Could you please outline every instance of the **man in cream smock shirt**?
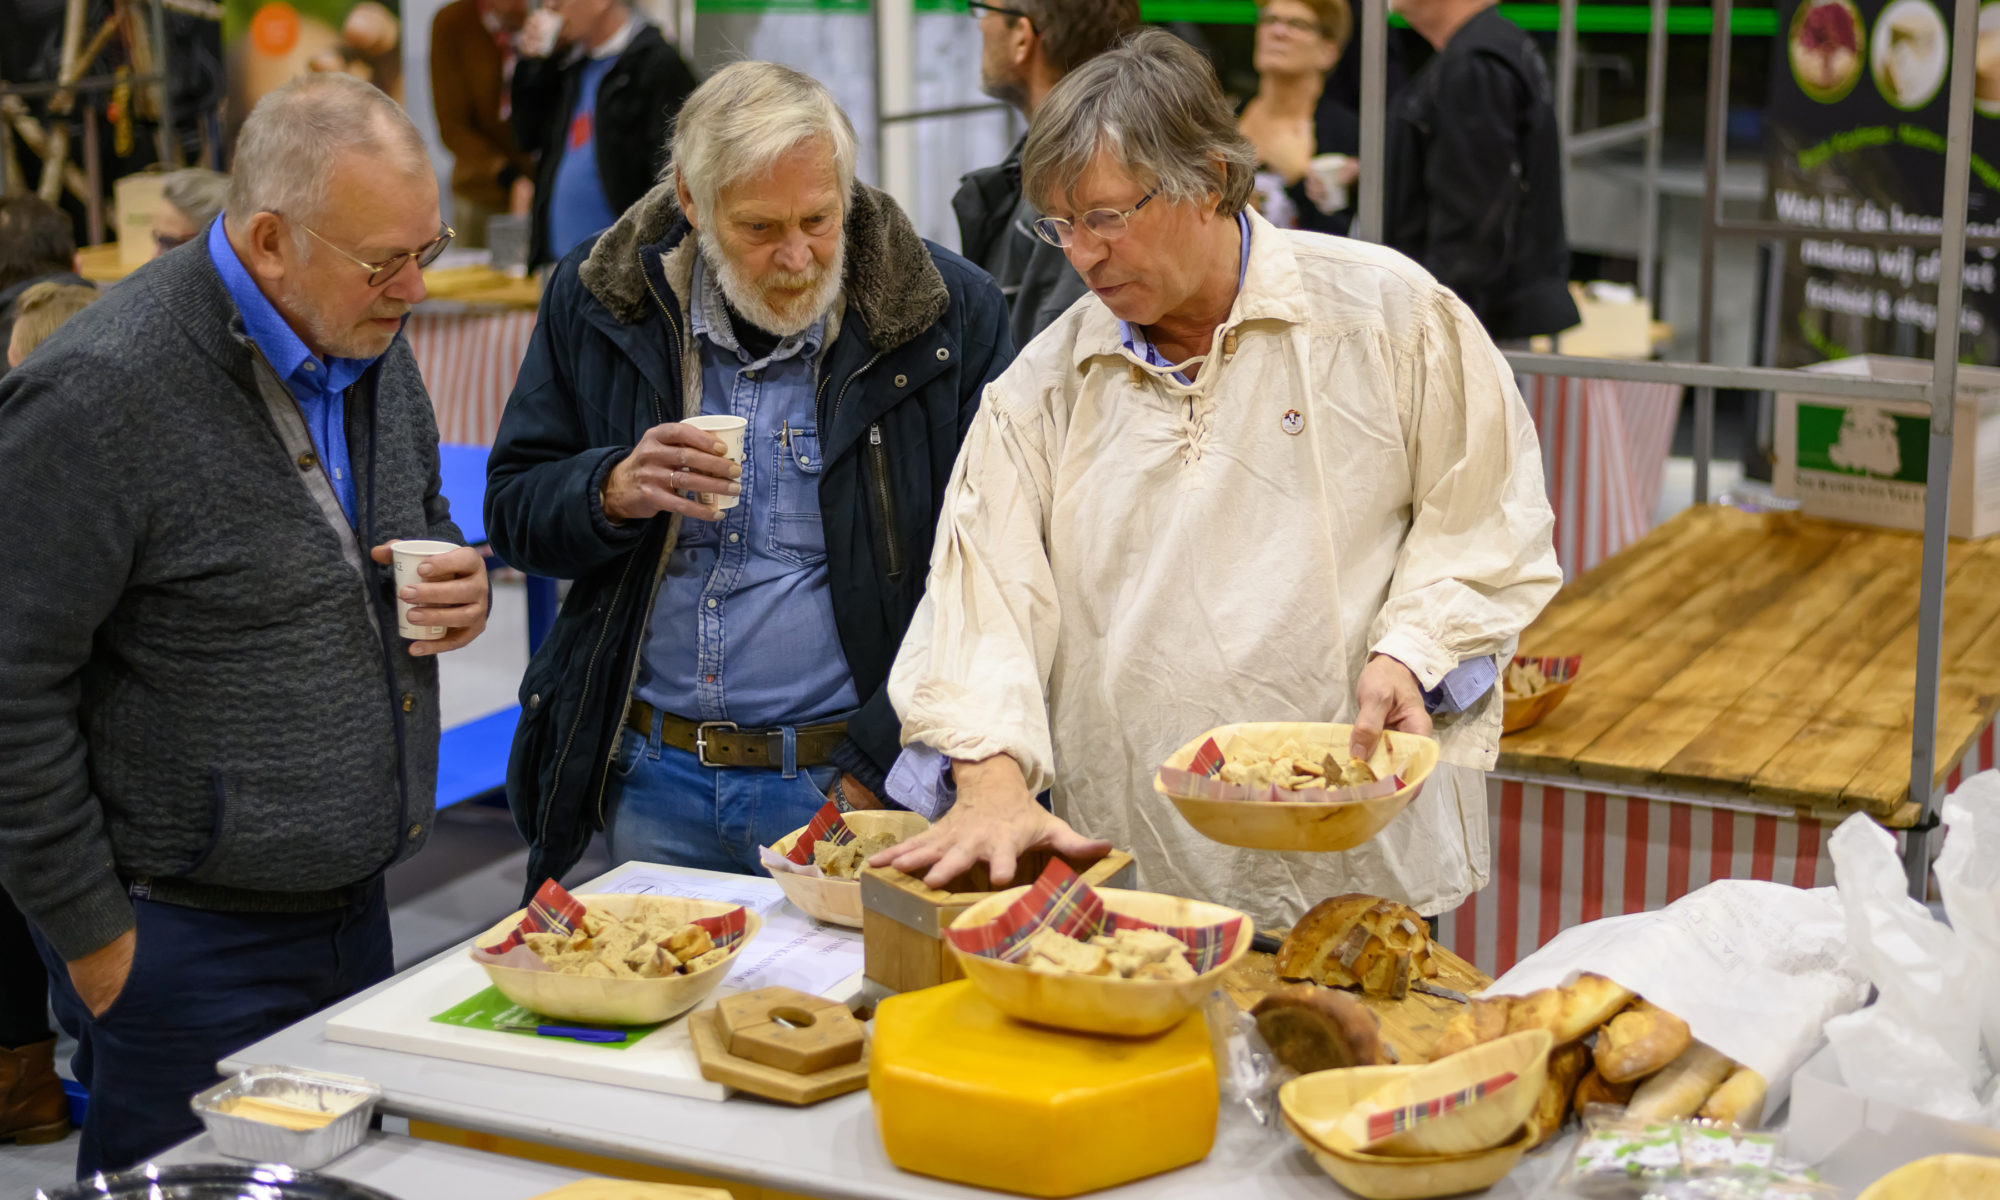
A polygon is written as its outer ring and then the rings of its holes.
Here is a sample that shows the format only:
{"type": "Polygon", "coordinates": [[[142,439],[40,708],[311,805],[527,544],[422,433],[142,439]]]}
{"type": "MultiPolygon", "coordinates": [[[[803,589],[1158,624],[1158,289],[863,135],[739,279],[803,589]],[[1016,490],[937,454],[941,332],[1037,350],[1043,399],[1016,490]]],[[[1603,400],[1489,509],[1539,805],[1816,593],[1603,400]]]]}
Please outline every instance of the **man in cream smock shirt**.
{"type": "Polygon", "coordinates": [[[1560,585],[1534,430],[1503,360],[1465,305],[1409,260],[1372,244],[1277,229],[1244,207],[1256,155],[1239,134],[1207,62],[1171,36],[1148,31],[1071,73],[1038,112],[1023,154],[1024,186],[1093,293],[1036,338],[988,391],[948,489],[928,590],[890,679],[907,749],[889,791],[923,775],[922,760],[950,759],[957,802],[930,831],[873,859],[941,883],[984,860],[1000,885],[1031,846],[1087,853],[1107,841],[1135,854],[1143,888],[1234,905],[1262,925],[1289,923],[1322,897],[1357,889],[1396,898],[1432,915],[1455,907],[1490,875],[1483,773],[1496,758],[1502,708],[1489,672],[1560,585]],[[1432,733],[1431,708],[1469,677],[1469,708],[1437,719],[1444,761],[1415,802],[1373,841],[1341,854],[1263,853],[1208,842],[1151,790],[1154,771],[1175,748],[1211,727],[1240,720],[1354,722],[1363,755],[1384,727],[1432,733]],[[1033,801],[1052,787],[1053,814],[1033,801]]]}

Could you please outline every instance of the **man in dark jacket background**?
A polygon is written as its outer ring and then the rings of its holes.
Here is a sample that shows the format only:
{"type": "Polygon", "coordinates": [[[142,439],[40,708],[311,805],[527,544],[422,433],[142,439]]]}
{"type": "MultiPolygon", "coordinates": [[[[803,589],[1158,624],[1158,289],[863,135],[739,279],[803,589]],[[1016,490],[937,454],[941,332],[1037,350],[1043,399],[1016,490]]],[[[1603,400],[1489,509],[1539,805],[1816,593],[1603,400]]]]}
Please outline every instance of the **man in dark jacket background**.
{"type": "Polygon", "coordinates": [[[1395,0],[1391,7],[1438,50],[1392,104],[1387,132],[1384,222],[1384,243],[1416,260],[1468,304],[1497,342],[1515,343],[1575,326],[1580,318],[1568,290],[1569,250],[1566,239],[1560,142],[1547,67],[1530,36],[1499,14],[1492,0],[1395,0]]]}
{"type": "Polygon", "coordinates": [[[596,828],[606,829],[613,857],[753,873],[759,849],[806,823],[825,802],[872,808],[900,748],[900,723],[886,697],[886,676],[922,594],[942,495],[985,385],[1013,359],[1004,304],[992,280],[959,256],[924,242],[889,196],[854,181],[854,130],[823,84],[782,66],[745,61],[725,68],[691,95],[676,126],[667,181],[557,265],[490,460],[485,517],[496,552],[516,568],[575,581],[553,630],[527,668],[507,787],[517,823],[530,842],[529,888],[575,864],[596,828]],[[716,437],[686,423],[699,413],[746,420],[740,476],[716,437]]]}
{"type": "MultiPolygon", "coordinates": [[[[1023,197],[1020,178],[1021,141],[1017,141],[1003,163],[967,173],[952,201],[960,232],[962,254],[993,275],[1009,305],[1014,346],[1022,347],[1088,290],[1061,250],[1032,235],[1031,223],[1039,216],[1023,197]]],[[[982,38],[981,87],[988,95],[1012,105],[1030,120],[1051,88],[1078,65],[1103,52],[1140,26],[1137,0],[1010,0],[1003,4],[972,3],[982,38]]]]}
{"type": "Polygon", "coordinates": [[[75,1076],[91,1093],[77,1173],[125,1169],[200,1131],[188,1098],[215,1081],[217,1060],[389,975],[394,965],[382,874],[423,846],[433,814],[439,727],[437,654],[470,643],[485,627],[487,590],[481,556],[462,546],[427,560],[426,582],[405,587],[417,623],[448,628],[441,641],[399,638],[388,543],[409,538],[463,542],[440,492],[436,424],[402,321],[425,293],[419,266],[449,242],[424,144],[402,109],[377,89],[341,73],[309,74],[266,95],[243,123],[225,216],[196,239],[153,260],[66,324],[0,384],[0,538],[9,573],[0,593],[0,880],[31,924],[62,1024],[76,1035],[75,1076]]]}
{"type": "Polygon", "coordinates": [[[532,204],[531,267],[558,260],[583,239],[605,229],[648,191],[655,181],[674,116],[696,84],[692,70],[656,27],[622,0],[548,0],[530,19],[516,43],[520,55],[511,81],[512,123],[522,146],[537,155],[532,204]]]}

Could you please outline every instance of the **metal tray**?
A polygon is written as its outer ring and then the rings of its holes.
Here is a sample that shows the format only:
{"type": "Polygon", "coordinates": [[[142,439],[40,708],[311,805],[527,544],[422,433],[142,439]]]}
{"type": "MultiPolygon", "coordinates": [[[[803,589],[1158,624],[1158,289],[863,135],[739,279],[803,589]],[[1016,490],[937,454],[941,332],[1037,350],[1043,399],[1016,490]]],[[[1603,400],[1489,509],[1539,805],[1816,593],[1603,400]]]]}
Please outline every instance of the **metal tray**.
{"type": "Polygon", "coordinates": [[[191,1107],[201,1117],[221,1154],[260,1163],[282,1163],[303,1171],[319,1167],[357,1147],[365,1136],[381,1093],[379,1087],[362,1079],[281,1066],[256,1066],[193,1097],[191,1107]],[[316,1130],[298,1131],[224,1111],[231,1100],[241,1097],[260,1097],[341,1114],[328,1124],[316,1130]]]}
{"type": "Polygon", "coordinates": [[[144,1166],[110,1177],[101,1176],[54,1192],[36,1191],[37,1200],[103,1200],[107,1198],[138,1200],[397,1200],[393,1196],[369,1187],[276,1164],[257,1165],[213,1163],[166,1167],[144,1166]]]}

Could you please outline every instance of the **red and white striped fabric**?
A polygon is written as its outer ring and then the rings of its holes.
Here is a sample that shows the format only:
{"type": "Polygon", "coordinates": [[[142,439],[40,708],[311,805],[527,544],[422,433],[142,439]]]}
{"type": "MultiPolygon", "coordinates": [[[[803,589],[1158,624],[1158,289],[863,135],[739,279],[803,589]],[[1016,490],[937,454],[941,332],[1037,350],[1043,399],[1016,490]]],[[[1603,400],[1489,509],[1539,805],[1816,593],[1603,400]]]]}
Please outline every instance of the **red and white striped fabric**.
{"type": "Polygon", "coordinates": [[[1572,579],[1652,529],[1682,394],[1678,385],[1536,376],[1520,377],[1524,399],[1540,434],[1546,484],[1556,517],[1555,545],[1566,579],[1572,579]]]}
{"type": "Polygon", "coordinates": [[[491,446],[532,334],[536,313],[524,309],[444,315],[414,311],[406,332],[432,400],[442,442],[491,446]]]}
{"type": "MultiPolygon", "coordinates": [[[[1840,819],[1814,820],[1524,783],[1495,776],[1487,781],[1493,855],[1493,881],[1456,910],[1438,917],[1438,940],[1496,977],[1568,927],[1601,918],[1660,908],[1708,882],[1723,878],[1758,879],[1807,887],[1832,885],[1835,876],[1825,843],[1840,819]]],[[[1966,776],[1995,766],[1995,730],[1990,724],[1948,777],[1947,790],[1955,790],[1966,776]]]]}

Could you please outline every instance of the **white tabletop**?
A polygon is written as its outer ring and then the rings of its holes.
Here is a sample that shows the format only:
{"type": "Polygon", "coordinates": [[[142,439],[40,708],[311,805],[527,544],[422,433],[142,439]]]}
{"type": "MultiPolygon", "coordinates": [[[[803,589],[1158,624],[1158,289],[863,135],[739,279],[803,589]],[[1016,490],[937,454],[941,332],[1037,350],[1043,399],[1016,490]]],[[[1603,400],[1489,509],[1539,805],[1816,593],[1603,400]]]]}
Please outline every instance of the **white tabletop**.
{"type": "MultiPolygon", "coordinates": [[[[799,1109],[738,1095],[723,1102],[688,1098],[327,1041],[326,1019],[430,964],[424,962],[375,988],[241,1050],[218,1065],[226,1076],[256,1065],[288,1065],[365,1077],[383,1088],[380,1111],[549,1146],[588,1152],[832,1200],[962,1200],[996,1194],[903,1172],[888,1160],[878,1135],[869,1096],[865,1091],[799,1109]]],[[[1226,1105],[1214,1149],[1202,1163],[1096,1195],[1119,1199],[1206,1200],[1225,1195],[1323,1200],[1344,1195],[1281,1127],[1261,1127],[1239,1106],[1226,1105]]],[[[1529,1158],[1488,1195],[1493,1200],[1526,1200],[1544,1195],[1567,1158],[1567,1137],[1529,1158]]],[[[470,939],[429,961],[464,953],[470,939]]]]}
{"type": "MultiPolygon", "coordinates": [[[[564,1168],[391,1134],[372,1133],[359,1148],[318,1169],[317,1173],[366,1186],[406,1200],[447,1197],[477,1197],[481,1200],[527,1200],[589,1176],[572,1168],[564,1168]]],[[[155,1158],[160,1165],[221,1161],[230,1161],[216,1150],[205,1133],[155,1158]]]]}

